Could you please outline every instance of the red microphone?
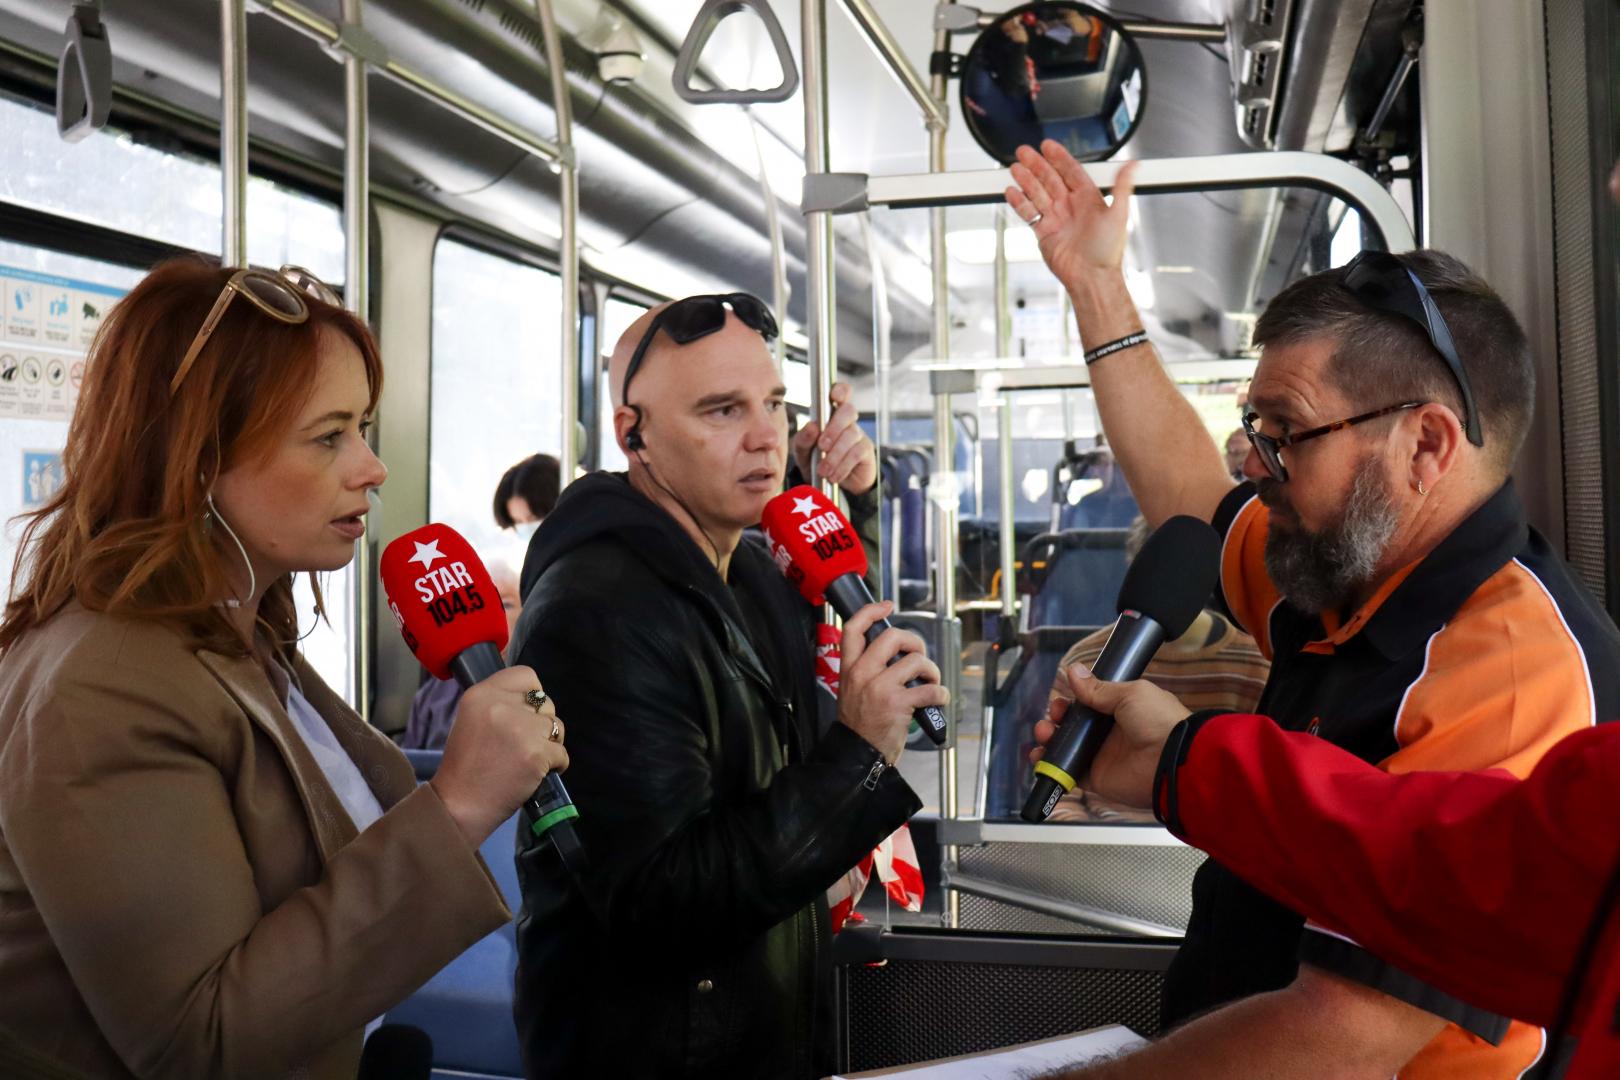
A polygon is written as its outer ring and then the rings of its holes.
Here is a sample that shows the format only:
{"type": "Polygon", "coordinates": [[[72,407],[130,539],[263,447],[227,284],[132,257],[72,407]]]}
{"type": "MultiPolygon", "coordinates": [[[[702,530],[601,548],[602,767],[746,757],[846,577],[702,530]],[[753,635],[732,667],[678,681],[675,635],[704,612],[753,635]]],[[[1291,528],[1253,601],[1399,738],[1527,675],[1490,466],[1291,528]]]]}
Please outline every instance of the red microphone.
{"type": "MultiPolygon", "coordinates": [[[[508,641],[508,628],[498,592],[488,572],[468,542],[451,527],[433,522],[400,537],[388,545],[380,558],[380,572],[389,606],[406,642],[418,661],[440,680],[453,677],[466,689],[506,667],[501,651],[508,641]]],[[[550,835],[565,862],[576,864],[582,850],[572,822],[579,814],[559,776],[550,772],[525,805],[531,816],[530,829],[535,837],[550,835]]]]}
{"type": "MultiPolygon", "coordinates": [[[[809,604],[830,604],[845,621],[874,600],[863,578],[869,566],[863,544],[846,518],[828,498],[814,487],[798,486],[772,499],[763,510],[762,525],[772,558],[809,604]]],[[[948,737],[945,710],[933,705],[915,710],[914,721],[936,745],[943,745],[948,737]]],[[[873,624],[865,634],[869,643],[893,625],[886,618],[873,624]]],[[[916,679],[907,686],[924,685],[924,680],[916,679]]]]}

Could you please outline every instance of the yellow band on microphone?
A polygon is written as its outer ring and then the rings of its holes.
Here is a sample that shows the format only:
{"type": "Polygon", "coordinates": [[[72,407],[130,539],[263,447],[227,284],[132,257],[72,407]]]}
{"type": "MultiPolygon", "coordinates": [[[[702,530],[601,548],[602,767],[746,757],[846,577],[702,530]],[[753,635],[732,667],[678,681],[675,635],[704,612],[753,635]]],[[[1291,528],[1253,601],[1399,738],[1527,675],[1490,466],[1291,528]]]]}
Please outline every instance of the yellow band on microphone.
{"type": "Polygon", "coordinates": [[[1043,759],[1036,763],[1034,771],[1038,774],[1046,776],[1057,782],[1066,793],[1072,791],[1077,785],[1075,779],[1062,769],[1043,759]]]}

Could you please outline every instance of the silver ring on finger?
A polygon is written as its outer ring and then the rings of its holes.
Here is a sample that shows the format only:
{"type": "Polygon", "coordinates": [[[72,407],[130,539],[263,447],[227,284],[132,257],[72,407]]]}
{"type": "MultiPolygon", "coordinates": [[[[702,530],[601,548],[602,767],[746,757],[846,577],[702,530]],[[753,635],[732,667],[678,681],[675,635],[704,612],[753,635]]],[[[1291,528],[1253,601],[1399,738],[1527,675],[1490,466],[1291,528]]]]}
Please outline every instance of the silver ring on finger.
{"type": "Polygon", "coordinates": [[[541,689],[536,688],[525,692],[524,698],[525,702],[535,710],[537,715],[540,713],[542,708],[549,699],[547,694],[541,689]]]}
{"type": "Polygon", "coordinates": [[[554,716],[552,719],[552,725],[551,730],[548,736],[549,741],[556,742],[561,742],[562,728],[560,721],[554,716]]]}

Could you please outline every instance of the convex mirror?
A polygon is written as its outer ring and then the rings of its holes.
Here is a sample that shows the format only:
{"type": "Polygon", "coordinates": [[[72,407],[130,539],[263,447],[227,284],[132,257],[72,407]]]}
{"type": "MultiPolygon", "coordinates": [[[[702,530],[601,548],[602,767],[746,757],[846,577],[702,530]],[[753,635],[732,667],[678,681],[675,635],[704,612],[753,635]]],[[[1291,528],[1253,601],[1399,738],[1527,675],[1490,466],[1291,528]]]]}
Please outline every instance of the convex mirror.
{"type": "Polygon", "coordinates": [[[1114,18],[1089,6],[1067,0],[1025,4],[1001,15],[973,41],[961,69],[961,110],[971,133],[985,151],[1004,165],[1012,162],[1020,145],[1038,146],[1043,139],[1054,139],[1082,162],[1110,158],[1131,136],[1139,125],[1146,97],[1146,72],[1139,46],[1114,18]]]}

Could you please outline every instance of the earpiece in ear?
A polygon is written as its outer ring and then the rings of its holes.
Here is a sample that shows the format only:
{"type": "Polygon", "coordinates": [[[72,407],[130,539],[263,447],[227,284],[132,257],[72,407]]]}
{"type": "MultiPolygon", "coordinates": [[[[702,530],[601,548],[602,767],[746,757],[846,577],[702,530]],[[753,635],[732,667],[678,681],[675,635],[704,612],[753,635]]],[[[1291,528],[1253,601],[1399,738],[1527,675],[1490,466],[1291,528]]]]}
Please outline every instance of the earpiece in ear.
{"type": "Polygon", "coordinates": [[[633,410],[636,416],[636,422],[626,434],[626,448],[632,452],[639,452],[645,449],[645,443],[640,428],[643,422],[643,414],[641,408],[637,405],[629,405],[628,407],[633,410]]]}

